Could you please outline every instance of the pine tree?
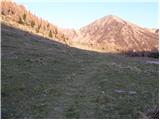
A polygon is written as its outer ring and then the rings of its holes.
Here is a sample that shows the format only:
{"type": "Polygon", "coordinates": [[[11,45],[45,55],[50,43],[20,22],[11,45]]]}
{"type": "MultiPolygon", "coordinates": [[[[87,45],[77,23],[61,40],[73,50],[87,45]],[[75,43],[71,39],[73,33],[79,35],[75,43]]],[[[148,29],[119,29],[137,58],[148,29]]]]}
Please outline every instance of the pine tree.
{"type": "Polygon", "coordinates": [[[18,23],[20,24],[24,24],[24,23],[21,17],[19,17],[19,19],[18,23]]]}
{"type": "Polygon", "coordinates": [[[41,27],[41,25],[38,25],[37,29],[36,30],[37,34],[38,33],[41,27]]]}
{"type": "Polygon", "coordinates": [[[24,12],[23,17],[24,23],[26,21],[26,17],[27,17],[25,13],[24,12]]]}
{"type": "Polygon", "coordinates": [[[61,37],[62,39],[63,40],[65,41],[65,37],[63,33],[61,37]]]}
{"type": "Polygon", "coordinates": [[[50,29],[49,33],[49,37],[53,38],[52,37],[52,33],[50,29]]]}
{"type": "Polygon", "coordinates": [[[32,29],[33,28],[35,24],[35,23],[32,19],[31,24],[32,29]]]}
{"type": "Polygon", "coordinates": [[[48,22],[47,27],[48,29],[50,25],[50,24],[48,22]]]}
{"type": "Polygon", "coordinates": [[[58,34],[58,31],[56,27],[54,30],[55,35],[56,34],[58,34]]]}

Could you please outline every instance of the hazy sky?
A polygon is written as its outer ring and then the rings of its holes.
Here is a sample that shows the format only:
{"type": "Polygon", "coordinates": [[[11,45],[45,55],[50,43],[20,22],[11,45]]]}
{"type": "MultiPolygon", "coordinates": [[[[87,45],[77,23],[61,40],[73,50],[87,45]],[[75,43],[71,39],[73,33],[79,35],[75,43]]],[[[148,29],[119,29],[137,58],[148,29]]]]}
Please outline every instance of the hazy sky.
{"type": "Polygon", "coordinates": [[[36,15],[41,17],[45,19],[54,24],[64,28],[79,28],[86,25],[95,20],[110,14],[118,16],[124,19],[141,26],[144,27],[149,27],[151,28],[158,27],[158,3],[149,1],[148,2],[144,1],[140,2],[93,2],[79,2],[81,1],[75,2],[60,2],[42,1],[42,0],[38,2],[25,2],[18,0],[14,0],[18,3],[19,3],[23,4],[26,8],[36,15]]]}

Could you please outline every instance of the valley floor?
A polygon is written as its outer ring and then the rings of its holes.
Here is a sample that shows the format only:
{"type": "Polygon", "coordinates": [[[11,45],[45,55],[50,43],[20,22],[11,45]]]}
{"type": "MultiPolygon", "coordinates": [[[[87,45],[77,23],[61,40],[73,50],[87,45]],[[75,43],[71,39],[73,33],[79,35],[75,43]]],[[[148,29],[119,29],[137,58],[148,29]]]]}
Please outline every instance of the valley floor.
{"type": "Polygon", "coordinates": [[[2,71],[1,89],[2,101],[2,118],[140,118],[151,117],[147,115],[148,111],[158,106],[159,77],[158,64],[151,64],[146,62],[140,58],[134,58],[117,55],[99,53],[72,48],[65,45],[30,34],[17,29],[2,25],[2,47],[2,59],[1,63],[2,71]]]}

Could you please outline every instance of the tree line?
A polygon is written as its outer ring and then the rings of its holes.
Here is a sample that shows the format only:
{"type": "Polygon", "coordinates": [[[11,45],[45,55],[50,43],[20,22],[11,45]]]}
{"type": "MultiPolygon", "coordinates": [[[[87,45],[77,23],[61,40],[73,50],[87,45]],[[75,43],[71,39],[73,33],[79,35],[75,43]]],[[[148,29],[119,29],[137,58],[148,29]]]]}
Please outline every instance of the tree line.
{"type": "Polygon", "coordinates": [[[1,15],[7,17],[13,21],[17,22],[16,23],[24,25],[29,27],[35,31],[36,33],[40,33],[44,35],[44,36],[48,36],[50,38],[56,38],[65,42],[66,42],[67,39],[68,41],[68,37],[66,37],[63,33],[58,30],[57,26],[54,25],[50,23],[46,20],[44,20],[41,18],[40,18],[33,14],[29,11],[27,11],[23,5],[18,5],[14,2],[2,1],[1,4],[1,15]]]}

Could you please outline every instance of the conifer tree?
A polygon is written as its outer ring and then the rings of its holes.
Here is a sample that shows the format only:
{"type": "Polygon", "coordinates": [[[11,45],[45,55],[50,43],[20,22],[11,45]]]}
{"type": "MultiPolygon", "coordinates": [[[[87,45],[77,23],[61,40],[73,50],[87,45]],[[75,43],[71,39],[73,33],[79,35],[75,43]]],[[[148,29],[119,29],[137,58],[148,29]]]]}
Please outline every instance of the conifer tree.
{"type": "Polygon", "coordinates": [[[52,33],[50,29],[49,33],[49,37],[53,38],[52,37],[52,33]]]}
{"type": "Polygon", "coordinates": [[[24,24],[24,23],[21,17],[19,17],[19,19],[18,23],[20,24],[24,24]]]}

